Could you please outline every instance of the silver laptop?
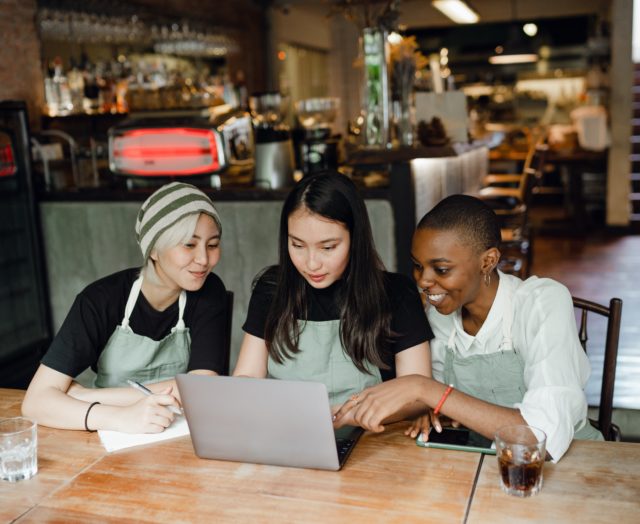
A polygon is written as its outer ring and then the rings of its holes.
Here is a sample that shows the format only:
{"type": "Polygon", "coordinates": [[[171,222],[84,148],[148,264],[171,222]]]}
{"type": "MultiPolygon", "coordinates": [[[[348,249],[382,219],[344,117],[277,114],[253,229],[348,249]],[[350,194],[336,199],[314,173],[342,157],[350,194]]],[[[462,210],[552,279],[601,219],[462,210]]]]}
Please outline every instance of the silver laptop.
{"type": "Polygon", "coordinates": [[[234,377],[178,374],[176,378],[195,453],[200,458],[214,459],[316,469],[339,470],[362,432],[362,428],[346,427],[334,432],[326,387],[322,383],[234,377]]]}

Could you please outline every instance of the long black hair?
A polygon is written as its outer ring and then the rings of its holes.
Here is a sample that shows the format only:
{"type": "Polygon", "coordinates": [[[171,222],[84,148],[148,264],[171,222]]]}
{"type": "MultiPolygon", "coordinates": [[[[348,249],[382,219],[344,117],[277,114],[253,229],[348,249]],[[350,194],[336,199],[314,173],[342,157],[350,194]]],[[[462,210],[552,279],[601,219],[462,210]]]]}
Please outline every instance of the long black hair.
{"type": "Polygon", "coordinates": [[[335,172],[324,172],[301,180],[287,196],[281,213],[279,237],[279,264],[267,272],[276,288],[265,326],[265,340],[269,354],[277,362],[281,363],[299,352],[298,344],[300,331],[297,319],[307,319],[306,281],[293,264],[289,256],[288,216],[303,207],[312,213],[344,225],[350,233],[349,261],[342,277],[344,284],[340,310],[340,337],[345,350],[359,370],[366,372],[365,361],[385,370],[389,368],[385,358],[391,337],[391,309],[384,285],[384,267],[375,249],[371,228],[365,204],[354,183],[347,177],[335,172]]]}

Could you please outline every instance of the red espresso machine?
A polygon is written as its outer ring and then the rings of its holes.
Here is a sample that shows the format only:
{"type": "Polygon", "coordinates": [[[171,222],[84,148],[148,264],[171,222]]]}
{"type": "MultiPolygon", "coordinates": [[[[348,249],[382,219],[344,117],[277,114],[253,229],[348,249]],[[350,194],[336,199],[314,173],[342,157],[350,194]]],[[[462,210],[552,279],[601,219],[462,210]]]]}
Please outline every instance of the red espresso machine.
{"type": "Polygon", "coordinates": [[[224,112],[213,109],[195,112],[165,112],[132,114],[128,119],[109,130],[109,169],[117,176],[127,177],[127,187],[146,186],[165,183],[167,178],[174,179],[178,178],[200,186],[221,187],[221,172],[248,172],[254,169],[254,142],[251,116],[243,111],[224,112]]]}

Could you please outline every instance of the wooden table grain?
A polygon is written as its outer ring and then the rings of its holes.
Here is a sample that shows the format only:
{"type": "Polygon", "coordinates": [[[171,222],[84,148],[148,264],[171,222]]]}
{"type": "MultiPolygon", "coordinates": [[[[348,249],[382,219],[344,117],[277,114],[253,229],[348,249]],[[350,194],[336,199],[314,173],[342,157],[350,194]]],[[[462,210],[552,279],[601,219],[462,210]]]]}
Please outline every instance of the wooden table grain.
{"type": "MultiPolygon", "coordinates": [[[[416,522],[431,519],[447,522],[463,522],[480,459],[478,454],[420,448],[402,433],[406,424],[397,424],[381,435],[364,434],[342,471],[334,472],[197,459],[188,437],[108,454],[102,449],[97,434],[39,428],[39,472],[34,479],[16,484],[0,483],[1,518],[10,520],[18,518],[18,522],[125,522],[136,521],[159,522],[262,522],[278,520],[284,522],[370,522],[391,521],[416,522]],[[31,497],[19,503],[12,498],[18,492],[31,497]]],[[[0,391],[0,408],[5,415],[17,415],[22,392],[0,391]],[[8,413],[3,408],[8,404],[12,406],[8,413]]]]}
{"type": "MultiPolygon", "coordinates": [[[[57,430],[38,426],[38,474],[30,480],[16,483],[0,482],[0,522],[11,521],[26,513],[48,496],[67,484],[79,474],[100,460],[105,454],[104,448],[93,433],[57,430]]],[[[24,391],[0,389],[0,418],[19,416],[24,391]]]]}
{"type": "MultiPolygon", "coordinates": [[[[576,441],[559,464],[545,463],[545,480],[541,493],[529,499],[514,498],[500,491],[496,457],[462,452],[420,448],[402,434],[405,424],[396,424],[380,435],[364,434],[341,472],[322,471],[198,459],[187,437],[107,454],[95,433],[55,430],[39,426],[39,473],[32,479],[14,484],[0,482],[0,522],[209,522],[403,522],[617,522],[636,522],[640,513],[640,444],[576,441]]],[[[24,391],[0,389],[0,416],[17,416],[24,391]]]]}
{"type": "Polygon", "coordinates": [[[489,455],[484,458],[468,516],[468,523],[487,523],[549,522],[558,523],[589,522],[618,523],[638,522],[640,518],[640,444],[607,442],[574,441],[566,454],[558,464],[546,463],[543,470],[544,480],[542,490],[535,496],[525,499],[507,495],[500,489],[497,459],[489,455]]]}

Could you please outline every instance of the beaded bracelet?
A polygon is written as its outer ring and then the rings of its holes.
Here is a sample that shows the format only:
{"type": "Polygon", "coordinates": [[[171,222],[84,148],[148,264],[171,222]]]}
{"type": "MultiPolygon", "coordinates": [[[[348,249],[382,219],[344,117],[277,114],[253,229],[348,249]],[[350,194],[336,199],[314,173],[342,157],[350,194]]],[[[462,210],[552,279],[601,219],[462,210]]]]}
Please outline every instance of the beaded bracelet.
{"type": "Polygon", "coordinates": [[[91,410],[95,405],[99,404],[101,403],[96,401],[96,402],[91,403],[87,409],[84,420],[84,424],[86,431],[90,432],[94,432],[97,430],[93,430],[89,429],[87,422],[88,422],[88,417],[91,410]]]}
{"type": "Polygon", "coordinates": [[[452,385],[449,385],[446,389],[438,403],[435,408],[433,412],[434,415],[438,415],[442,406],[453,389],[454,389],[452,385]]]}

